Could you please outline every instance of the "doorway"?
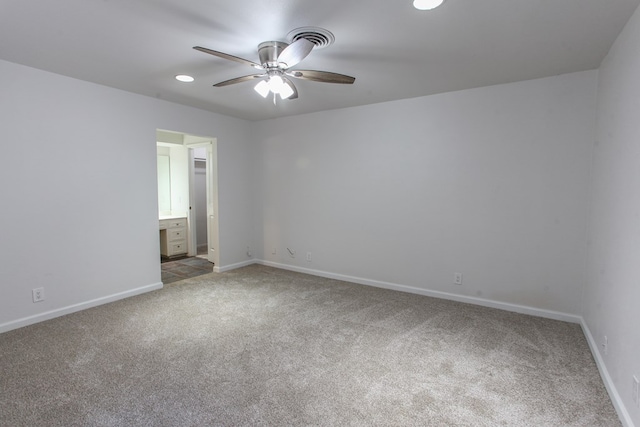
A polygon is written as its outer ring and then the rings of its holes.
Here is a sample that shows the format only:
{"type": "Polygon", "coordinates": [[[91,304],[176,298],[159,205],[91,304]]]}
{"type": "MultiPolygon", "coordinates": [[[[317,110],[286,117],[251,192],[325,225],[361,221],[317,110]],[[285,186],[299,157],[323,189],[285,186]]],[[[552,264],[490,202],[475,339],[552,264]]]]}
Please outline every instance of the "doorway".
{"type": "Polygon", "coordinates": [[[193,159],[193,195],[191,207],[192,214],[195,216],[194,222],[195,226],[196,256],[201,258],[208,259],[209,239],[207,229],[207,212],[206,163],[206,150],[203,146],[196,148],[191,148],[193,159]]]}
{"type": "MultiPolygon", "coordinates": [[[[217,212],[218,202],[217,169],[217,139],[212,137],[204,137],[164,130],[157,130],[157,139],[159,162],[161,153],[170,155],[168,159],[170,174],[169,181],[170,195],[164,197],[160,195],[161,188],[159,184],[159,201],[170,198],[170,205],[164,204],[159,209],[159,218],[167,217],[182,218],[186,221],[186,247],[183,254],[189,257],[201,256],[217,267],[219,263],[219,240],[217,212]]],[[[161,182],[159,169],[159,183],[161,182]]],[[[166,160],[162,159],[164,164],[166,160]]]]}

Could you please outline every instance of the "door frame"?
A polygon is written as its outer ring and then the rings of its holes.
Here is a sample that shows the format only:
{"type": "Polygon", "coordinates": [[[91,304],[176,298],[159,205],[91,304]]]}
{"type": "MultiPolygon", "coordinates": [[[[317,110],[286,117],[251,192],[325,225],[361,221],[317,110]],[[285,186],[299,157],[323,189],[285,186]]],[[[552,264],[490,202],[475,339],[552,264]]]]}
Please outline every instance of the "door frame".
{"type": "Polygon", "coordinates": [[[217,267],[220,265],[219,244],[218,203],[217,148],[217,138],[201,137],[185,134],[183,143],[189,150],[188,160],[189,162],[189,206],[188,219],[189,225],[188,256],[195,256],[197,253],[197,234],[195,218],[196,214],[194,209],[192,209],[195,201],[195,179],[194,152],[193,148],[198,148],[202,147],[206,148],[206,193],[207,215],[207,259],[217,267]]]}

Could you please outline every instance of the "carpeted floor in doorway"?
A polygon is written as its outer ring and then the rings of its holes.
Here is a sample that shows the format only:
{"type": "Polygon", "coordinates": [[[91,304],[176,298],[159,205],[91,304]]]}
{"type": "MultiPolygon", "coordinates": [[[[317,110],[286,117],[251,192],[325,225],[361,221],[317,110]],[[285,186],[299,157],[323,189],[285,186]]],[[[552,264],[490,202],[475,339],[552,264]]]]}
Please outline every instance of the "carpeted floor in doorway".
{"type": "Polygon", "coordinates": [[[620,424],[600,378],[585,339],[578,325],[337,281],[255,265],[220,274],[209,274],[178,282],[164,289],[0,334],[0,426],[297,426],[306,425],[346,426],[616,426],[620,424]]]}

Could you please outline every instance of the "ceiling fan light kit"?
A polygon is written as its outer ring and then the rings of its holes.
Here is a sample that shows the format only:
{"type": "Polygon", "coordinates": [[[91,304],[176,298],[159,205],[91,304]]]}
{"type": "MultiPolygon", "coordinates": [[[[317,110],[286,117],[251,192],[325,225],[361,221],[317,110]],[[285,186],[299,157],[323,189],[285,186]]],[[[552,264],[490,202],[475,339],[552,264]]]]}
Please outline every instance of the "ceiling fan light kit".
{"type": "Polygon", "coordinates": [[[257,79],[261,81],[253,88],[265,99],[269,93],[273,93],[275,103],[275,96],[280,95],[281,99],[298,99],[298,92],[290,77],[298,79],[318,82],[342,84],[353,84],[355,77],[325,71],[305,70],[292,70],[296,65],[310,54],[313,49],[321,45],[325,46],[334,42],[333,34],[327,31],[313,27],[305,27],[289,33],[288,37],[292,40],[290,44],[285,42],[271,41],[260,43],[258,47],[259,64],[245,59],[199,46],[195,46],[194,49],[208,54],[232,61],[242,63],[261,71],[261,73],[239,77],[214,84],[215,88],[257,79]]]}
{"type": "Polygon", "coordinates": [[[414,7],[419,10],[430,10],[434,9],[443,4],[445,0],[414,0],[413,3],[414,7]]]}
{"type": "Polygon", "coordinates": [[[270,92],[274,94],[279,94],[282,99],[287,99],[291,97],[294,93],[293,88],[281,77],[277,75],[273,75],[267,80],[261,80],[254,88],[255,91],[259,93],[262,97],[266,98],[270,92]]]}
{"type": "Polygon", "coordinates": [[[254,88],[255,91],[260,94],[263,98],[267,97],[270,91],[270,89],[269,85],[266,80],[261,80],[254,88]]]}

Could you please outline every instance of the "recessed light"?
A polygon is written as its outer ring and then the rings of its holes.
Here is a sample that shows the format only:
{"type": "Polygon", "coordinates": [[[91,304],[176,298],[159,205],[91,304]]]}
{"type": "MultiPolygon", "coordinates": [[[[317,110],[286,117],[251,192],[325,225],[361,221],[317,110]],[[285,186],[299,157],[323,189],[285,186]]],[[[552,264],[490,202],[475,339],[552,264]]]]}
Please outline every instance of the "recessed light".
{"type": "Polygon", "coordinates": [[[413,4],[416,9],[421,10],[430,10],[435,8],[439,6],[443,3],[444,3],[444,0],[414,0],[413,4]]]}
{"type": "Polygon", "coordinates": [[[181,82],[187,82],[185,83],[193,82],[194,80],[193,76],[185,75],[180,74],[175,76],[175,79],[181,82]]]}

